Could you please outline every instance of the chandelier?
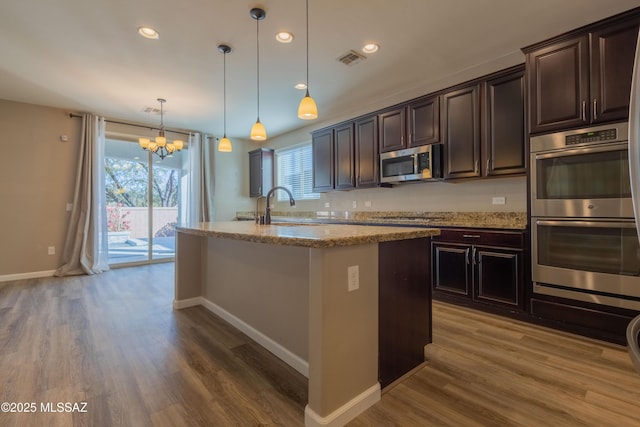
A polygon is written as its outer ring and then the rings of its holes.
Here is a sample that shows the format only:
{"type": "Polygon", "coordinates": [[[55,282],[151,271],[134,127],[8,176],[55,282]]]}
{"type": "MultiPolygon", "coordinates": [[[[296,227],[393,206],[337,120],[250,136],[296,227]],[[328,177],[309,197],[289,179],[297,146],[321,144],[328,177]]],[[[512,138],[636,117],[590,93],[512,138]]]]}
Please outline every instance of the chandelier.
{"type": "Polygon", "coordinates": [[[182,149],[184,145],[184,141],[180,140],[175,140],[172,142],[167,142],[165,135],[163,120],[163,105],[166,101],[165,99],[159,98],[157,100],[160,104],[161,123],[158,136],[152,142],[149,138],[143,137],[139,138],[139,144],[142,149],[149,151],[157,155],[162,159],[170,155],[174,152],[182,149]]]}

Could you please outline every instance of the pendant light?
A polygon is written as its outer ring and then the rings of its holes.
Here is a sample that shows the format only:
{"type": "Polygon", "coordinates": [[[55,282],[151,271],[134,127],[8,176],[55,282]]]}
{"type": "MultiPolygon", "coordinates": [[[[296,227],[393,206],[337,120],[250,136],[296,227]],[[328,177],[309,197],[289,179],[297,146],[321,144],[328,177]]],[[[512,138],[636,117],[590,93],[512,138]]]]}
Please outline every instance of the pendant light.
{"type": "Polygon", "coordinates": [[[267,139],[266,130],[264,126],[260,121],[259,115],[260,109],[260,100],[259,61],[259,21],[265,18],[266,14],[264,10],[259,8],[253,8],[250,12],[251,17],[256,20],[256,34],[257,56],[257,120],[251,130],[250,139],[258,141],[263,141],[267,139]]]}
{"type": "Polygon", "coordinates": [[[318,115],[317,107],[315,101],[310,97],[308,88],[309,84],[309,23],[308,0],[306,0],[306,82],[307,86],[305,95],[301,101],[298,108],[298,118],[305,120],[310,120],[317,119],[318,115]]]}
{"type": "Polygon", "coordinates": [[[231,52],[231,48],[227,45],[222,44],[218,46],[218,50],[223,54],[224,61],[223,59],[223,81],[224,79],[223,89],[224,121],[224,134],[223,138],[219,141],[218,146],[218,151],[223,152],[232,152],[232,146],[231,141],[227,138],[226,133],[226,54],[231,52]]]}

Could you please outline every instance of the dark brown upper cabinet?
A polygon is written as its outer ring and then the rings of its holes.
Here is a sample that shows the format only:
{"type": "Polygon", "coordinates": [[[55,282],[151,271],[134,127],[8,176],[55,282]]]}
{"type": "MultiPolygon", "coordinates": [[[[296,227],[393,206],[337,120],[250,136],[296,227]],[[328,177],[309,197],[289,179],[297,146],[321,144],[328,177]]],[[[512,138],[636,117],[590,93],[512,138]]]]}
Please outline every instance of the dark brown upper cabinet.
{"type": "Polygon", "coordinates": [[[393,110],[382,113],[378,115],[379,133],[379,152],[385,152],[399,150],[406,148],[405,142],[406,136],[406,109],[404,106],[393,110]]]}
{"type": "Polygon", "coordinates": [[[399,107],[382,113],[378,115],[380,146],[380,152],[385,152],[397,150],[440,142],[440,100],[438,95],[421,98],[399,107]]]}
{"type": "Polygon", "coordinates": [[[408,147],[412,147],[437,143],[441,142],[440,133],[440,100],[439,96],[434,96],[425,98],[412,103],[407,106],[408,129],[408,147]]]}
{"type": "Polygon", "coordinates": [[[274,150],[265,148],[261,148],[249,152],[249,167],[250,171],[249,188],[250,197],[266,196],[267,192],[274,186],[274,150]]]}
{"type": "Polygon", "coordinates": [[[484,176],[496,176],[526,173],[525,140],[526,136],[525,103],[525,90],[524,67],[519,66],[504,74],[496,75],[487,79],[484,85],[484,140],[482,146],[482,164],[484,176]]]}
{"type": "Polygon", "coordinates": [[[335,170],[335,189],[351,189],[355,188],[354,157],[354,128],[352,123],[348,123],[343,125],[339,126],[334,129],[335,147],[335,170]]]}
{"type": "Polygon", "coordinates": [[[324,192],[336,189],[351,189],[355,187],[354,157],[355,153],[354,142],[354,124],[350,122],[332,128],[324,129],[313,134],[312,139],[313,165],[313,192],[324,192]]]}
{"type": "Polygon", "coordinates": [[[477,177],[481,175],[480,166],[480,143],[481,139],[480,128],[480,94],[481,84],[476,82],[468,86],[458,88],[442,95],[443,104],[444,154],[444,175],[445,179],[477,177]]]}
{"type": "Polygon", "coordinates": [[[637,11],[635,16],[619,17],[525,48],[530,108],[529,115],[531,133],[539,133],[565,129],[597,123],[622,120],[628,117],[629,97],[633,65],[638,29],[637,11]]]}
{"type": "Polygon", "coordinates": [[[333,128],[329,128],[317,132],[313,134],[312,139],[313,171],[313,192],[322,192],[332,190],[334,187],[334,137],[333,128]]]}
{"type": "Polygon", "coordinates": [[[378,138],[378,117],[376,115],[361,119],[355,121],[355,157],[356,181],[355,183],[357,188],[372,187],[377,186],[379,182],[378,138]]]}

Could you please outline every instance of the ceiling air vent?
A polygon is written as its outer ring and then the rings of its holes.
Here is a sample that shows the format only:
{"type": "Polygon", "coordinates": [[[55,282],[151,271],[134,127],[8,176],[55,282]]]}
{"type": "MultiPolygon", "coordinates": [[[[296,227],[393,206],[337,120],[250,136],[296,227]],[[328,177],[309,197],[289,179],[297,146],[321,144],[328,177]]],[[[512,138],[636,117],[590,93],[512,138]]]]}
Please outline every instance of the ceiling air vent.
{"type": "MultiPolygon", "coordinates": [[[[160,108],[154,107],[148,107],[148,106],[142,108],[142,112],[150,114],[154,114],[159,115],[161,111],[160,108]]],[[[165,112],[166,114],[166,111],[165,112]]]]}
{"type": "Polygon", "coordinates": [[[338,61],[348,66],[354,65],[360,62],[367,57],[355,51],[351,50],[350,51],[345,54],[344,54],[337,58],[338,61]]]}

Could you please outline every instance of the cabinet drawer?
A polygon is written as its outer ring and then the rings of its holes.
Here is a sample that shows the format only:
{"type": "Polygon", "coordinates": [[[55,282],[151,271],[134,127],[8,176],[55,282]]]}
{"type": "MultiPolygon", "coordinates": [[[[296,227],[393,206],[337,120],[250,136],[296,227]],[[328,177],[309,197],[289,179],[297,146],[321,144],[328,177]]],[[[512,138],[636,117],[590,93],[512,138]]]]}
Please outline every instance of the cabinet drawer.
{"type": "Polygon", "coordinates": [[[497,231],[482,229],[451,229],[443,228],[440,235],[432,237],[434,241],[441,241],[479,245],[496,246],[520,249],[524,247],[524,233],[517,231],[497,231]]]}

